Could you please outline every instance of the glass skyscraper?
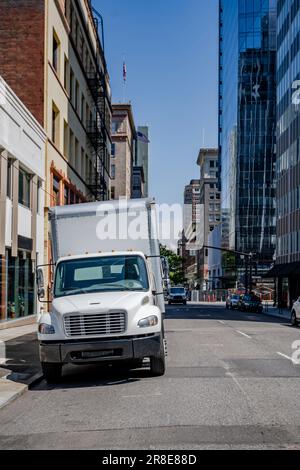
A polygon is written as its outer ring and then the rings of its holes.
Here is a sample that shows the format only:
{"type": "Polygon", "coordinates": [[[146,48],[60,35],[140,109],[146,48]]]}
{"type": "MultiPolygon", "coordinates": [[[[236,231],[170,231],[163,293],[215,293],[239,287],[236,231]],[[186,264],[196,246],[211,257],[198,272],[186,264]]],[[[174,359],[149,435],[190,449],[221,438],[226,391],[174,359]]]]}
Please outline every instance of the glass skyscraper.
{"type": "Polygon", "coordinates": [[[278,5],[278,38],[277,71],[278,86],[277,91],[277,116],[278,120],[277,171],[278,188],[277,192],[278,202],[278,222],[277,231],[278,235],[277,246],[277,263],[300,262],[300,0],[279,0],[278,5]]]}
{"type": "Polygon", "coordinates": [[[229,244],[231,249],[256,254],[260,273],[266,272],[273,261],[276,241],[276,217],[275,184],[276,158],[276,0],[219,0],[219,9],[219,160],[221,177],[222,209],[229,212],[229,244]]]}
{"type": "Polygon", "coordinates": [[[292,305],[294,299],[299,298],[300,288],[300,0],[278,0],[277,5],[277,169],[277,233],[276,264],[268,276],[278,278],[277,289],[277,302],[283,306],[292,305]]]}

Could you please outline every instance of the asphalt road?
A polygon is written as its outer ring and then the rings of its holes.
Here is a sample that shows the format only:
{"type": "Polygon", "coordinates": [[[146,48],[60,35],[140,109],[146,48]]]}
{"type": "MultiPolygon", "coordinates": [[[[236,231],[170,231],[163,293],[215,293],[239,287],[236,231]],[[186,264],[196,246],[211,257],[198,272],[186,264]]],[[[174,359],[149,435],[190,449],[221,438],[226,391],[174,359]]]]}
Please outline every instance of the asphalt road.
{"type": "Polygon", "coordinates": [[[219,305],[190,305],[186,307],[176,306],[169,307],[167,311],[166,329],[168,345],[167,374],[162,378],[150,378],[147,369],[125,373],[119,370],[105,371],[98,367],[66,367],[62,384],[54,387],[48,387],[44,381],[11,404],[0,411],[0,449],[7,449],[242,449],[282,449],[300,449],[300,368],[291,361],[293,341],[300,340],[300,328],[293,328],[282,320],[261,315],[232,312],[219,305]]]}

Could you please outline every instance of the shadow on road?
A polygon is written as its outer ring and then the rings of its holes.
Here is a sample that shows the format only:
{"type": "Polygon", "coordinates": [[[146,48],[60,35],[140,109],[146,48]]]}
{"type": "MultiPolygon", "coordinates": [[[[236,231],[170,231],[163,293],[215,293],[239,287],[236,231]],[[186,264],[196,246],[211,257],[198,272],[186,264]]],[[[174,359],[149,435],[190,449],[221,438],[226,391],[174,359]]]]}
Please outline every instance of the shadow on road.
{"type": "Polygon", "coordinates": [[[99,365],[87,365],[81,366],[69,365],[64,367],[63,372],[63,376],[60,382],[54,385],[49,385],[44,381],[41,382],[33,387],[33,390],[44,391],[56,389],[72,389],[81,388],[100,387],[124,385],[138,382],[142,379],[149,378],[151,377],[150,370],[145,366],[144,368],[131,370],[130,369],[120,365],[107,366],[99,365]]]}
{"type": "Polygon", "coordinates": [[[176,305],[166,306],[166,314],[165,318],[168,320],[212,320],[258,322],[269,324],[273,323],[291,327],[290,321],[285,318],[273,317],[268,314],[262,313],[263,314],[248,312],[241,312],[237,310],[226,310],[225,306],[221,305],[205,304],[196,304],[190,303],[186,306],[176,305]]]}
{"type": "Polygon", "coordinates": [[[37,333],[31,333],[5,342],[5,356],[6,362],[1,367],[0,371],[2,376],[6,375],[9,380],[21,383],[27,384],[34,375],[39,373],[41,370],[39,358],[39,352],[37,338],[37,333]]]}

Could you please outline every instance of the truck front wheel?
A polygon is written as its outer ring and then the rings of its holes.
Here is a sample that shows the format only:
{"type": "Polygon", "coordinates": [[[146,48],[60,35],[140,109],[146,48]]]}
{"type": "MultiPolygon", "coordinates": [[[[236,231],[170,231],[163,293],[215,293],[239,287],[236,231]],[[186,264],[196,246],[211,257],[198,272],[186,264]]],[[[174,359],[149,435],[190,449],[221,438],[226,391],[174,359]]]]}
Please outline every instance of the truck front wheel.
{"type": "Polygon", "coordinates": [[[158,356],[154,356],[150,357],[150,367],[151,375],[154,376],[163,376],[165,373],[166,366],[165,365],[165,356],[163,340],[161,342],[160,355],[158,356]]]}
{"type": "Polygon", "coordinates": [[[58,363],[45,363],[45,362],[41,364],[44,377],[48,384],[54,384],[60,381],[62,374],[62,364],[58,363]]]}

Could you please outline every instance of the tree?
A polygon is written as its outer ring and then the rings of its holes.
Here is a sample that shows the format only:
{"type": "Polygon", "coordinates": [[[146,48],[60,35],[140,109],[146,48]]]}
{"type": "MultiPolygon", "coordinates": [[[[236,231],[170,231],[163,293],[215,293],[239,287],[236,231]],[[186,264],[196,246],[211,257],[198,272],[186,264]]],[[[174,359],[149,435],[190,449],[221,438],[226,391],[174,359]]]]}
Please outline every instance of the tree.
{"type": "Polygon", "coordinates": [[[171,250],[166,247],[167,246],[160,245],[160,250],[161,256],[164,256],[168,260],[170,272],[170,279],[172,284],[175,285],[183,284],[184,282],[183,262],[183,258],[175,253],[171,250]]]}

